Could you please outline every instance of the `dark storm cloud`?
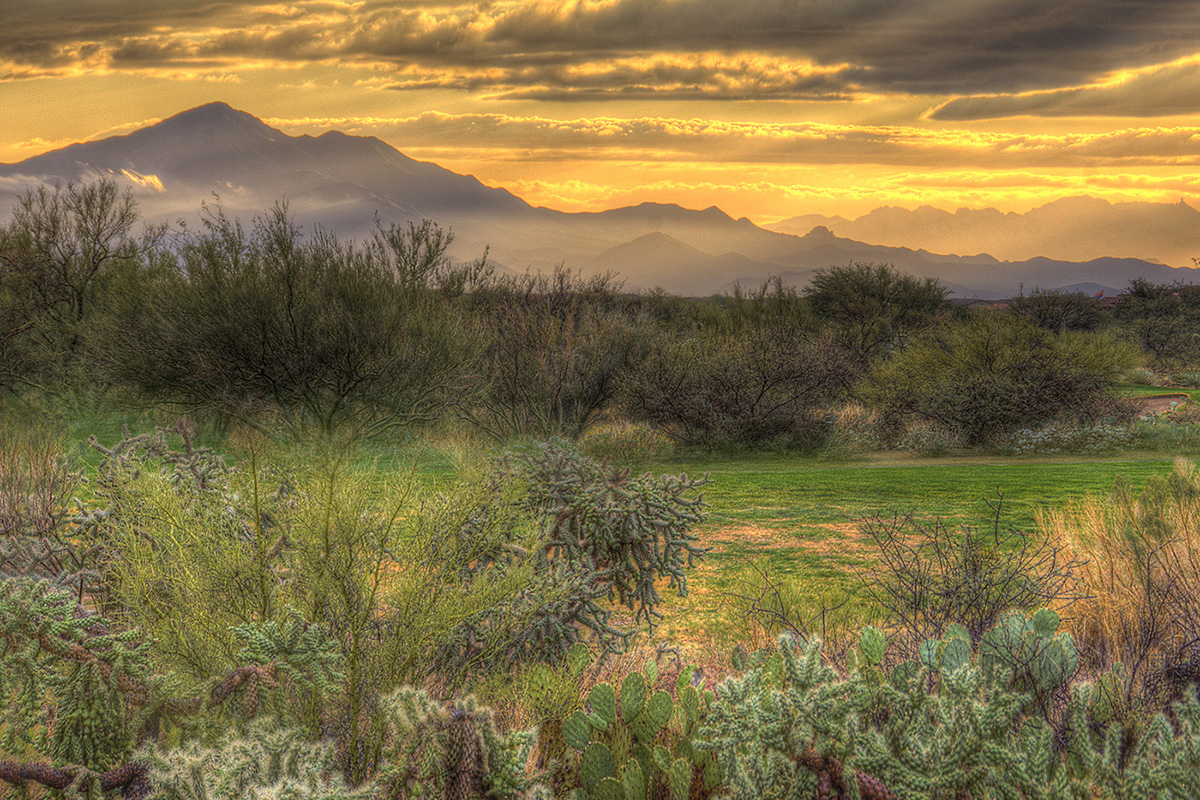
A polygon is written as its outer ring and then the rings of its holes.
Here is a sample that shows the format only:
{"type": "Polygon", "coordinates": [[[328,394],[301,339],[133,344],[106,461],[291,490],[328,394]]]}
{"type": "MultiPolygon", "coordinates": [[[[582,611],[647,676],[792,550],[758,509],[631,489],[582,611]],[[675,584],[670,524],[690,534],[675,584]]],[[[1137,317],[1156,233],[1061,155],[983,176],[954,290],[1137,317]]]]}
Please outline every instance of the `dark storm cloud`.
{"type": "Polygon", "coordinates": [[[0,55],[27,59],[30,64],[42,63],[32,56],[33,52],[48,53],[58,50],[71,51],[82,43],[118,43],[128,38],[147,35],[166,27],[215,24],[239,15],[239,10],[257,7],[259,2],[228,0],[219,3],[211,0],[173,0],[169,3],[157,3],[140,0],[38,0],[38,2],[6,2],[0,10],[0,55]]]}
{"type": "MultiPolygon", "coordinates": [[[[397,88],[451,86],[490,91],[494,96],[591,99],[663,96],[726,98],[831,98],[876,93],[935,95],[1001,95],[1084,86],[1113,71],[1164,64],[1200,50],[1200,4],[1192,0],[1014,0],[625,0],[586,2],[501,2],[467,5],[402,2],[299,2],[279,4],[190,0],[161,4],[135,0],[51,0],[0,13],[0,62],[48,72],[87,64],[120,69],[156,69],[175,61],[188,65],[223,59],[226,70],[242,60],[384,65],[398,73],[397,88]]],[[[974,109],[985,101],[974,97],[936,112],[942,116],[1003,113],[1002,103],[982,112],[974,109]]],[[[1053,98],[1040,109],[1025,113],[1053,113],[1053,98]]]]}
{"type": "Polygon", "coordinates": [[[971,96],[956,98],[937,107],[928,115],[931,119],[961,121],[1017,116],[1116,116],[1153,117],[1200,114],[1200,61],[1190,59],[1185,62],[1168,65],[1118,77],[1105,84],[1022,94],[971,96]]]}

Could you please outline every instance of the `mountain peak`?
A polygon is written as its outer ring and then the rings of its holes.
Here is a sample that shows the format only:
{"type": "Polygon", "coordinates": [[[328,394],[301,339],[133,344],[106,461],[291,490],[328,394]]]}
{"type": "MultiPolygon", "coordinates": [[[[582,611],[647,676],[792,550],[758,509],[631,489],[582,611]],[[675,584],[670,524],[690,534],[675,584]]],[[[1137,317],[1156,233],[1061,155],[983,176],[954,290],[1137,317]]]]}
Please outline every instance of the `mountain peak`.
{"type": "Polygon", "coordinates": [[[179,131],[203,131],[207,133],[219,131],[238,131],[263,135],[280,134],[254,115],[234,108],[223,102],[212,102],[176,114],[145,130],[156,130],[171,133],[179,131]]]}
{"type": "Polygon", "coordinates": [[[828,228],[823,225],[816,225],[802,238],[811,242],[833,241],[839,238],[828,228]]]}

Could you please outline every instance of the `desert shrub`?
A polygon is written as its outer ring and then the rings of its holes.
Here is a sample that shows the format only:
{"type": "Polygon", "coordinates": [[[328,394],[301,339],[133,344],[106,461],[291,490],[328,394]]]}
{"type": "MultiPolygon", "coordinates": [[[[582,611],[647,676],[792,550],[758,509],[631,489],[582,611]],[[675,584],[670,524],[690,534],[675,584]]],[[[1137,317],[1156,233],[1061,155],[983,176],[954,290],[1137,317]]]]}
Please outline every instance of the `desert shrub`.
{"type": "Polygon", "coordinates": [[[1192,415],[1188,414],[1179,419],[1172,412],[1141,418],[1133,423],[1130,449],[1155,452],[1177,456],[1195,454],[1200,448],[1200,425],[1188,420],[1192,415]]]}
{"type": "Polygon", "coordinates": [[[813,448],[823,445],[830,429],[821,410],[843,394],[855,371],[849,358],[827,337],[812,338],[778,329],[754,327],[726,334],[709,333],[660,337],[648,359],[627,378],[623,388],[629,415],[660,427],[685,444],[704,447],[737,447],[777,443],[792,447],[813,448]]]}
{"type": "Polygon", "coordinates": [[[1180,459],[1171,475],[1149,479],[1140,493],[1120,482],[1109,495],[1088,497],[1063,508],[1042,510],[1039,520],[1041,530],[1083,563],[1078,567],[1082,594],[1072,626],[1098,669],[1120,661],[1124,677],[1121,689],[1125,702],[1161,708],[1171,699],[1178,699],[1184,685],[1200,679],[1200,573],[1200,478],[1193,463],[1180,459]]]}
{"type": "Polygon", "coordinates": [[[668,436],[646,424],[622,421],[597,424],[587,429],[579,439],[578,446],[580,451],[590,457],[599,460],[608,460],[619,466],[626,466],[635,469],[670,458],[674,453],[674,444],[668,436]]]}
{"type": "Polygon", "coordinates": [[[1108,389],[1128,367],[1133,357],[1128,347],[1105,335],[1080,333],[1052,335],[1015,316],[981,314],[930,332],[878,368],[861,388],[863,397],[887,416],[916,418],[961,431],[965,445],[990,444],[1014,430],[1055,420],[1096,420],[1122,411],[1108,389]]]}
{"type": "Polygon", "coordinates": [[[647,319],[625,309],[618,285],[607,274],[585,279],[560,266],[551,274],[499,279],[470,299],[488,334],[480,365],[486,388],[477,406],[464,410],[467,418],[499,440],[521,436],[576,438],[615,400],[623,374],[643,359],[651,332],[647,319]]]}
{"type": "Polygon", "coordinates": [[[877,547],[879,562],[868,575],[861,575],[866,594],[882,612],[884,627],[897,633],[895,645],[912,649],[925,639],[940,638],[951,624],[962,624],[973,644],[1009,609],[1029,609],[1048,604],[1066,605],[1076,597],[1072,576],[1077,565],[1066,546],[1054,540],[1016,530],[1006,530],[1002,525],[1003,498],[992,504],[993,520],[988,531],[968,527],[958,532],[950,530],[940,518],[922,523],[911,513],[890,518],[875,517],[863,520],[859,528],[877,547]]]}
{"type": "Polygon", "coordinates": [[[1194,388],[1200,388],[1200,371],[1189,370],[1176,373],[1171,376],[1170,381],[1172,385],[1194,388]]]}
{"type": "Polygon", "coordinates": [[[510,668],[520,662],[560,658],[574,642],[591,635],[603,649],[621,649],[639,626],[652,626],[657,615],[659,578],[685,592],[686,570],[703,551],[690,528],[703,517],[703,502],[689,494],[706,481],[672,477],[630,479],[627,472],[604,467],[561,444],[539,445],[497,461],[489,471],[433,494],[415,494],[409,480],[380,482],[351,468],[352,453],[326,444],[303,454],[304,467],[271,460],[260,438],[245,444],[240,467],[211,474],[177,451],[163,449],[161,433],[108,447],[97,489],[107,505],[91,533],[106,549],[107,604],[117,618],[154,636],[160,661],[193,681],[207,681],[243,662],[245,645],[238,633],[245,625],[282,623],[294,612],[327,628],[340,655],[346,690],[322,699],[298,691],[291,696],[290,719],[314,731],[323,725],[338,738],[345,776],[356,785],[376,771],[387,734],[377,708],[383,695],[403,684],[435,679],[449,691],[460,688],[478,674],[510,668]],[[633,613],[633,625],[616,624],[612,600],[633,613]]]}
{"type": "Polygon", "coordinates": [[[1060,290],[1048,290],[1036,289],[1030,294],[1011,299],[1008,305],[1009,313],[1022,317],[1044,330],[1054,333],[1064,333],[1070,331],[1090,331],[1100,327],[1102,316],[1099,301],[1083,292],[1067,292],[1060,290]]]}
{"type": "Polygon", "coordinates": [[[44,431],[34,430],[23,432],[8,429],[0,431],[0,577],[33,576],[50,579],[63,586],[71,585],[80,597],[85,585],[94,579],[94,551],[71,534],[73,495],[82,477],[74,460],[68,455],[62,442],[44,431]]]}
{"type": "Polygon", "coordinates": [[[141,237],[134,235],[139,213],[130,192],[119,193],[115,181],[103,180],[96,183],[41,186],[23,193],[14,207],[11,221],[0,227],[0,387],[15,390],[31,386],[58,391],[88,388],[95,376],[90,363],[94,320],[103,313],[113,293],[120,291],[127,268],[139,262],[159,243],[163,228],[151,228],[141,237]]]}
{"type": "Polygon", "coordinates": [[[1152,365],[1167,372],[1180,363],[1196,363],[1197,347],[1193,334],[1197,332],[1198,312],[1200,308],[1200,296],[1193,287],[1177,284],[1154,284],[1142,277],[1132,280],[1120,301],[1112,308],[1113,320],[1117,327],[1141,346],[1144,351],[1152,357],[1152,365]]]}
{"type": "Polygon", "coordinates": [[[326,698],[301,690],[290,696],[290,720],[314,731],[324,724],[340,740],[344,774],[356,785],[376,768],[384,732],[381,720],[370,714],[384,692],[428,675],[430,654],[460,634],[460,623],[520,595],[536,609],[551,593],[529,594],[533,568],[528,558],[516,558],[483,581],[465,581],[459,570],[504,536],[519,543],[531,527],[507,528],[520,517],[487,494],[494,510],[490,523],[475,526],[473,539],[458,534],[477,515],[484,489],[466,490],[422,503],[406,480],[380,484],[350,468],[351,453],[328,444],[304,454],[304,468],[268,459],[262,439],[247,443],[240,468],[212,475],[173,451],[161,452],[161,434],[107,447],[98,487],[106,506],[93,534],[107,548],[108,605],[119,619],[154,636],[160,662],[194,682],[210,680],[240,663],[246,644],[237,634],[246,624],[283,624],[294,614],[327,627],[343,664],[346,691],[326,698]]]}
{"type": "Polygon", "coordinates": [[[934,279],[919,279],[900,272],[890,265],[856,263],[817,271],[804,292],[816,317],[824,320],[833,327],[835,341],[853,355],[862,367],[905,347],[912,337],[936,324],[944,306],[947,289],[934,279]]]}
{"type": "Polygon", "coordinates": [[[878,414],[857,400],[851,400],[838,405],[829,412],[827,419],[832,424],[826,452],[851,454],[881,449],[885,446],[888,432],[882,427],[878,414]]]}
{"type": "Polygon", "coordinates": [[[826,653],[835,662],[843,662],[850,635],[866,621],[871,621],[871,610],[864,609],[845,590],[820,588],[809,581],[772,573],[769,567],[751,562],[749,571],[742,574],[725,594],[725,610],[736,630],[739,644],[752,646],[772,641],[780,634],[788,634],[803,642],[817,638],[825,643],[826,653]]]}
{"type": "Polygon", "coordinates": [[[926,456],[943,456],[951,449],[961,446],[964,438],[961,432],[947,425],[920,420],[907,424],[894,444],[894,448],[926,456]]]}
{"type": "Polygon", "coordinates": [[[327,435],[376,434],[398,426],[434,419],[460,403],[470,403],[477,336],[463,314],[449,313],[455,294],[444,289],[456,273],[444,252],[450,238],[433,225],[381,229],[367,246],[346,245],[320,231],[305,239],[283,206],[256,220],[250,233],[218,211],[206,217],[204,231],[185,234],[171,255],[177,263],[144,274],[142,290],[116,311],[103,356],[111,380],[153,401],[213,412],[262,427],[287,427],[295,434],[313,428],[327,435]]]}
{"type": "Polygon", "coordinates": [[[1157,386],[1166,384],[1166,380],[1155,371],[1146,367],[1137,367],[1127,372],[1125,376],[1126,381],[1133,384],[1157,386]]]}

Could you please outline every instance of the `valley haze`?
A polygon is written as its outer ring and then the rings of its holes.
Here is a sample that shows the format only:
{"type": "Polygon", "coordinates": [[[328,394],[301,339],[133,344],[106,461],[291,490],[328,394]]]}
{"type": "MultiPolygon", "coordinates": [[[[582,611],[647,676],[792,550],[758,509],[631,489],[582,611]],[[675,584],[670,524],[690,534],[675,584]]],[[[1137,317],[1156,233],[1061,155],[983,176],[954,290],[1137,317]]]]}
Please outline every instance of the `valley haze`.
{"type": "Polygon", "coordinates": [[[39,183],[112,179],[132,189],[146,221],[197,222],[203,203],[214,204],[246,221],[281,201],[308,231],[319,225],[345,239],[368,237],[374,225],[431,219],[456,233],[452,254],[463,261],[480,257],[486,247],[498,267],[516,272],[549,270],[559,263],[585,274],[615,272],[630,289],[662,288],[675,293],[701,295],[730,290],[736,283],[755,285],[775,274],[791,285],[804,285],[817,270],[855,262],[889,263],[916,276],[938,278],[958,297],[1003,298],[1036,288],[1118,293],[1136,276],[1158,283],[1200,282],[1200,270],[1182,266],[1200,254],[1200,213],[1184,203],[1114,203],[1085,197],[1068,197],[1021,214],[994,211],[880,208],[856,219],[808,214],[763,227],[745,218],[735,219],[714,206],[699,211],[674,204],[650,203],[598,212],[566,212],[529,204],[512,192],[407,156],[379,139],[330,131],[318,136],[290,136],[243,111],[215,101],[128,134],[69,146],[0,167],[0,213],[6,218],[20,193],[39,183]]]}

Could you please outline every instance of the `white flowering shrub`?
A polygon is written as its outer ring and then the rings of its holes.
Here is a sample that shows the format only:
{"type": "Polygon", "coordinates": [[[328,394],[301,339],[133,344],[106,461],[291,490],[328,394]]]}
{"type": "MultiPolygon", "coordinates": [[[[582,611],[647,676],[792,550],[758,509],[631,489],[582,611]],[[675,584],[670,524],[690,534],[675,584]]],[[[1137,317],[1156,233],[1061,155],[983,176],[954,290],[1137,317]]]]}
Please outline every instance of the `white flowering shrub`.
{"type": "Polygon", "coordinates": [[[1092,425],[1072,425],[1061,423],[1052,424],[1035,428],[1022,428],[1009,436],[1008,447],[1014,455],[1092,454],[1124,452],[1133,442],[1133,431],[1129,425],[1110,423],[1099,423],[1092,425]]]}

